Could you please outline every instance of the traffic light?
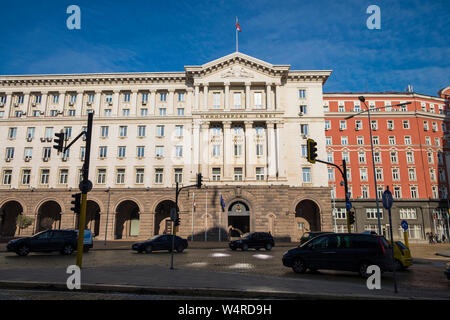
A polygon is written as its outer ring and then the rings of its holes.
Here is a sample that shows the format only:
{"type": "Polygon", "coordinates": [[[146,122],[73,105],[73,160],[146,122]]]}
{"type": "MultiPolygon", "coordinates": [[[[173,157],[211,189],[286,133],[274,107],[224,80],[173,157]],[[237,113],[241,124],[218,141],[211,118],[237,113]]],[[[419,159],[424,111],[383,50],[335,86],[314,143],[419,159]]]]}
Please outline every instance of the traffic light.
{"type": "Polygon", "coordinates": [[[55,145],[53,145],[53,149],[54,148],[59,151],[57,152],[61,152],[63,151],[64,137],[64,133],[62,132],[58,133],[55,133],[56,138],[54,139],[55,145]]]}
{"type": "Polygon", "coordinates": [[[202,184],[202,175],[203,174],[199,173],[197,175],[197,188],[200,189],[202,184]]]}
{"type": "Polygon", "coordinates": [[[307,142],[307,158],[308,162],[313,163],[317,162],[316,161],[317,155],[317,143],[312,139],[308,139],[307,142]]]}
{"type": "Polygon", "coordinates": [[[355,222],[355,218],[354,211],[349,211],[349,220],[350,224],[354,224],[355,222]]]}
{"type": "Polygon", "coordinates": [[[81,210],[81,193],[76,193],[78,194],[72,194],[72,198],[74,198],[74,200],[70,202],[72,203],[71,204],[75,205],[69,209],[75,212],[73,213],[80,214],[81,210]]]}

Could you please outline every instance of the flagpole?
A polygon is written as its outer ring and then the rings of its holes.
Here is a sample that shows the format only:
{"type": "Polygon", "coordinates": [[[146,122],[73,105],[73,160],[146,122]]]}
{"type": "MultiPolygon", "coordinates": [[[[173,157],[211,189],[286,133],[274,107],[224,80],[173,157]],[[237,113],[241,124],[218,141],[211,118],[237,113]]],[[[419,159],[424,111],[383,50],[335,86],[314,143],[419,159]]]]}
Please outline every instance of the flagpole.
{"type": "MultiPolygon", "coordinates": [[[[237,25],[235,29],[236,29],[236,52],[238,52],[238,32],[237,25]]],[[[236,24],[237,22],[237,16],[236,18],[236,24]]]]}

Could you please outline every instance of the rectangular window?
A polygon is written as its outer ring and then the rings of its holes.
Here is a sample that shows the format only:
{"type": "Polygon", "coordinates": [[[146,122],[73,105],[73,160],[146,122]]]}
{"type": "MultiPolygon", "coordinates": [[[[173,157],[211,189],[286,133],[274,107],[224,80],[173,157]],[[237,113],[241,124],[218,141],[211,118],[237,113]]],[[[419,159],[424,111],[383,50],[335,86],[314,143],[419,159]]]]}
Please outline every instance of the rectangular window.
{"type": "Polygon", "coordinates": [[[178,125],[174,128],[176,128],[176,136],[178,137],[182,137],[183,135],[183,127],[184,126],[178,125]]]}
{"type": "Polygon", "coordinates": [[[147,103],[148,99],[148,93],[142,93],[142,102],[143,104],[147,103]]]}
{"type": "Polygon", "coordinates": [[[381,164],[382,162],[381,153],[379,152],[374,152],[374,162],[377,164],[381,164]]]}
{"type": "Polygon", "coordinates": [[[30,184],[31,174],[31,170],[29,169],[25,169],[24,171],[23,169],[22,176],[22,184],[24,185],[28,185],[30,184]]]}
{"type": "Polygon", "coordinates": [[[167,93],[160,93],[160,101],[163,102],[167,101],[167,93]]]}
{"type": "Polygon", "coordinates": [[[264,181],[264,167],[256,167],[256,180],[262,181],[263,179],[264,181]]]}
{"type": "Polygon", "coordinates": [[[52,148],[50,147],[44,147],[43,150],[43,158],[45,159],[49,159],[51,156],[51,152],[52,148]]]}
{"type": "Polygon", "coordinates": [[[242,108],[242,104],[241,93],[239,92],[235,92],[233,95],[233,100],[234,108],[238,109],[242,108]]]}
{"type": "Polygon", "coordinates": [[[185,93],[181,92],[179,92],[178,95],[178,101],[180,102],[185,101],[185,93]]]}
{"type": "Polygon", "coordinates": [[[306,89],[299,89],[299,98],[304,99],[302,98],[306,98],[306,89]]]}
{"type": "Polygon", "coordinates": [[[221,94],[217,92],[214,92],[213,95],[213,108],[217,108],[216,109],[220,108],[221,104],[221,94]]]}
{"type": "Polygon", "coordinates": [[[391,163],[398,163],[397,152],[390,152],[391,163]]]}
{"type": "Polygon", "coordinates": [[[360,120],[356,120],[355,123],[355,129],[358,130],[362,130],[363,128],[362,121],[360,120]]]}
{"type": "Polygon", "coordinates": [[[395,145],[396,143],[395,136],[389,136],[389,144],[391,145],[395,145]]]}
{"type": "Polygon", "coordinates": [[[180,116],[184,116],[184,108],[177,108],[177,115],[180,116]]]}
{"type": "Polygon", "coordinates": [[[6,159],[13,159],[14,157],[14,147],[7,147],[6,150],[6,159]]]}
{"type": "Polygon", "coordinates": [[[341,145],[348,145],[348,137],[346,136],[341,136],[341,145]]]}
{"type": "Polygon", "coordinates": [[[136,171],[136,184],[143,184],[144,182],[144,169],[142,168],[137,168],[136,171]]]}
{"type": "Polygon", "coordinates": [[[348,218],[346,216],[346,208],[334,208],[333,212],[333,216],[337,219],[344,219],[348,218]]]}
{"type": "Polygon", "coordinates": [[[123,109],[122,112],[122,116],[129,116],[130,114],[130,109],[123,109]]]}
{"type": "Polygon", "coordinates": [[[369,198],[369,188],[366,186],[362,186],[361,189],[361,197],[365,199],[369,198]]]}
{"type": "Polygon", "coordinates": [[[119,136],[122,137],[127,137],[127,126],[120,126],[119,129],[119,136]]]}
{"type": "Polygon", "coordinates": [[[25,148],[24,154],[24,158],[27,159],[32,159],[32,152],[33,148],[26,147],[28,148],[25,148]]]}
{"type": "Polygon", "coordinates": [[[300,105],[300,113],[302,113],[304,115],[308,114],[307,113],[307,105],[300,105]]]}
{"type": "Polygon", "coordinates": [[[303,183],[311,183],[311,168],[305,167],[303,168],[302,169],[302,179],[303,183]]]}
{"type": "Polygon", "coordinates": [[[105,184],[106,182],[106,169],[98,169],[97,176],[97,183],[100,184],[105,184]]]}
{"type": "Polygon", "coordinates": [[[164,147],[162,146],[156,146],[156,152],[155,150],[156,156],[157,158],[161,158],[163,157],[163,153],[164,147]]]}
{"type": "Polygon", "coordinates": [[[345,130],[346,128],[346,121],[344,120],[340,120],[340,130],[345,130]]]}
{"type": "Polygon", "coordinates": [[[306,124],[301,124],[300,127],[301,131],[300,129],[302,135],[308,135],[308,125],[306,124]]]}
{"type": "Polygon", "coordinates": [[[329,120],[325,120],[325,130],[330,130],[331,128],[331,122],[329,120]]]}
{"type": "Polygon", "coordinates": [[[83,147],[80,147],[80,158],[83,162],[85,159],[86,148],[85,146],[81,146],[83,147]]]}
{"type": "Polygon", "coordinates": [[[220,145],[213,145],[213,156],[217,157],[220,156],[220,145]]]}
{"type": "Polygon", "coordinates": [[[71,138],[72,132],[72,127],[64,127],[64,134],[65,134],[64,136],[65,140],[69,140],[67,139],[71,138]]]}
{"type": "MultiPolygon", "coordinates": [[[[375,208],[368,208],[370,209],[366,209],[366,213],[367,219],[378,219],[377,214],[377,209],[375,208]]],[[[380,208],[379,215],[380,213],[380,219],[383,219],[383,213],[380,208]]]]}
{"type": "Polygon", "coordinates": [[[334,175],[334,169],[330,168],[328,170],[328,181],[330,181],[331,182],[335,180],[334,175]]]}
{"type": "Polygon", "coordinates": [[[347,152],[342,152],[342,159],[346,161],[348,163],[350,162],[349,153],[347,152]]]}
{"type": "Polygon", "coordinates": [[[242,154],[242,145],[238,144],[235,144],[234,147],[234,156],[241,156],[242,154]]]}
{"type": "Polygon", "coordinates": [[[112,113],[111,109],[105,109],[104,111],[104,115],[105,117],[109,117],[113,114],[112,113]]]}
{"type": "Polygon", "coordinates": [[[236,168],[234,168],[234,181],[242,181],[243,175],[242,176],[243,169],[240,167],[236,168]]]}
{"type": "Polygon", "coordinates": [[[164,137],[164,125],[159,125],[156,127],[157,129],[156,135],[159,137],[164,137]]]}
{"type": "Polygon", "coordinates": [[[411,137],[409,136],[405,136],[404,139],[405,145],[410,145],[411,143],[411,137]]]}
{"type": "Polygon", "coordinates": [[[178,157],[183,157],[183,146],[175,146],[175,156],[178,157]]]}
{"type": "Polygon", "coordinates": [[[388,130],[394,130],[394,121],[392,120],[387,120],[387,126],[388,130]]]}
{"type": "Polygon", "coordinates": [[[166,116],[167,112],[166,108],[159,108],[159,115],[162,116],[166,116]]]}
{"type": "Polygon", "coordinates": [[[416,172],[414,168],[409,168],[408,170],[409,180],[412,181],[416,181],[416,172]]]}
{"type": "Polygon", "coordinates": [[[125,182],[125,169],[121,168],[119,169],[117,169],[116,180],[116,184],[124,184],[125,182]]]}
{"type": "Polygon", "coordinates": [[[326,145],[332,145],[332,137],[326,137],[326,145]]]}
{"type": "Polygon", "coordinates": [[[361,181],[367,181],[368,179],[367,173],[367,169],[365,168],[360,168],[360,177],[361,181]]]}
{"type": "Polygon", "coordinates": [[[376,168],[376,177],[377,181],[381,181],[385,180],[383,178],[383,169],[381,168],[376,168]]]}
{"type": "Polygon", "coordinates": [[[400,176],[399,169],[397,168],[392,168],[392,178],[394,181],[398,181],[400,180],[400,176]]]}
{"type": "Polygon", "coordinates": [[[59,95],[55,94],[54,94],[52,98],[53,103],[55,103],[55,104],[59,102],[59,95]]]}
{"type": "Polygon", "coordinates": [[[417,213],[415,208],[401,208],[399,211],[400,215],[400,219],[417,219],[417,213]]]}
{"type": "Polygon", "coordinates": [[[375,145],[379,145],[379,137],[377,136],[373,136],[373,144],[375,145]]]}
{"type": "Polygon", "coordinates": [[[106,158],[107,156],[107,146],[100,146],[99,149],[99,158],[106,158]]]}
{"type": "Polygon", "coordinates": [[[130,102],[131,95],[129,94],[131,93],[126,93],[122,96],[124,97],[124,102],[130,102]]]}
{"type": "Polygon", "coordinates": [[[68,182],[68,169],[62,169],[60,170],[59,179],[59,184],[67,184],[68,182]]]}
{"type": "Polygon", "coordinates": [[[174,171],[175,183],[182,183],[183,179],[183,173],[182,175],[183,169],[179,168],[175,168],[174,171]]]}
{"type": "Polygon", "coordinates": [[[139,158],[143,158],[145,155],[145,146],[137,146],[137,157],[139,158]]]}
{"type": "Polygon", "coordinates": [[[377,130],[378,128],[378,121],[376,120],[371,120],[371,126],[372,130],[377,130]]]}
{"type": "Polygon", "coordinates": [[[3,178],[2,183],[5,185],[11,185],[12,177],[12,170],[4,170],[3,173],[3,178]]]}
{"type": "Polygon", "coordinates": [[[408,163],[414,163],[414,156],[413,152],[406,152],[407,162],[408,163]]]}
{"type": "Polygon", "coordinates": [[[359,163],[366,163],[366,153],[364,152],[358,152],[359,163]]]}
{"type": "Polygon", "coordinates": [[[30,127],[28,128],[27,129],[27,139],[33,139],[35,136],[35,129],[34,127],[30,127]]]}
{"type": "Polygon", "coordinates": [[[263,145],[261,144],[257,144],[256,147],[256,155],[258,156],[262,156],[263,154],[263,145]]]}
{"type": "Polygon", "coordinates": [[[221,177],[221,168],[212,168],[212,180],[215,181],[220,181],[221,177]]]}
{"type": "Polygon", "coordinates": [[[148,114],[148,109],[146,108],[142,108],[140,109],[141,113],[141,116],[147,116],[148,114]]]}
{"type": "Polygon", "coordinates": [[[364,145],[364,137],[360,136],[358,136],[357,139],[357,144],[360,145],[364,145]]]}
{"type": "Polygon", "coordinates": [[[394,197],[398,199],[401,199],[402,198],[401,191],[401,187],[397,186],[395,186],[394,189],[394,197]]]}
{"type": "Polygon", "coordinates": [[[68,116],[72,117],[76,116],[76,110],[71,109],[71,110],[68,111],[68,116]]]}
{"type": "Polygon", "coordinates": [[[146,135],[146,127],[145,125],[141,125],[139,126],[138,127],[138,137],[145,137],[146,135]]]}
{"type": "Polygon", "coordinates": [[[155,171],[155,184],[162,184],[163,182],[163,168],[156,168],[155,171]]]}
{"type": "Polygon", "coordinates": [[[118,158],[125,158],[126,154],[126,146],[119,146],[118,149],[118,158]]]}
{"type": "Polygon", "coordinates": [[[409,188],[411,189],[410,190],[411,198],[418,198],[418,192],[417,187],[413,186],[409,188]]]}
{"type": "Polygon", "coordinates": [[[16,127],[12,127],[10,128],[9,129],[8,134],[8,138],[11,139],[15,139],[17,135],[17,129],[16,127]]]}
{"type": "Polygon", "coordinates": [[[254,95],[254,108],[257,109],[261,109],[262,107],[262,93],[260,92],[255,92],[254,95]]]}

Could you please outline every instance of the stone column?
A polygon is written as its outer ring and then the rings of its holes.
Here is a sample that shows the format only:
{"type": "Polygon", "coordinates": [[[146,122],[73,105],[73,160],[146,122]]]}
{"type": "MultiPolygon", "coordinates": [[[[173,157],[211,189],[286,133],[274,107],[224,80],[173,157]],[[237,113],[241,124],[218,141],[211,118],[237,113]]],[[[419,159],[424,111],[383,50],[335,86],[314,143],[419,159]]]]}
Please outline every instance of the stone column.
{"type": "Polygon", "coordinates": [[[253,142],[253,122],[251,121],[246,121],[244,122],[245,126],[245,156],[246,162],[245,160],[246,165],[245,170],[245,177],[250,179],[253,175],[254,161],[255,150],[255,146],[253,142]]]}
{"type": "Polygon", "coordinates": [[[77,91],[77,94],[75,106],[76,114],[80,115],[82,114],[83,104],[83,91],[79,90],[81,91],[77,91]]]}
{"type": "Polygon", "coordinates": [[[157,115],[156,104],[156,89],[150,89],[150,107],[149,114],[157,115]]]}
{"type": "Polygon", "coordinates": [[[250,100],[250,89],[251,83],[247,82],[245,84],[246,89],[245,92],[245,102],[246,110],[250,110],[251,109],[250,100]]]}
{"type": "Polygon", "coordinates": [[[192,114],[193,108],[193,100],[194,96],[193,91],[194,89],[189,87],[188,89],[187,87],[187,95],[186,102],[185,115],[190,114],[192,114]]]}
{"type": "Polygon", "coordinates": [[[117,116],[121,115],[118,113],[120,112],[119,103],[120,90],[114,90],[113,93],[113,105],[112,116],[117,116]]]}
{"type": "Polygon", "coordinates": [[[194,110],[197,111],[199,110],[199,84],[194,84],[195,88],[195,93],[194,95],[195,97],[194,110]]]}
{"type": "Polygon", "coordinates": [[[271,88],[272,84],[271,83],[267,83],[266,86],[266,106],[267,110],[273,110],[271,100],[271,88]]]}
{"type": "Polygon", "coordinates": [[[174,115],[175,104],[174,93],[175,90],[173,88],[169,88],[168,91],[169,92],[168,99],[168,110],[167,114],[170,115],[174,115]]]}
{"type": "Polygon", "coordinates": [[[141,114],[138,111],[137,102],[137,98],[138,90],[134,89],[130,92],[132,92],[131,101],[131,110],[130,115],[132,116],[136,116],[141,114]]]}
{"type": "Polygon", "coordinates": [[[102,92],[101,90],[97,90],[95,91],[94,104],[94,114],[100,116],[104,116],[101,113],[101,96],[102,92]]]}
{"type": "Polygon", "coordinates": [[[199,156],[200,148],[200,123],[198,120],[194,120],[193,126],[192,143],[193,149],[192,156],[193,154],[192,160],[191,181],[196,181],[196,174],[201,171],[199,171],[199,166],[200,160],[199,156]]]}
{"type": "Polygon", "coordinates": [[[281,110],[281,104],[280,106],[281,101],[280,90],[280,84],[276,84],[275,101],[276,99],[276,109],[277,111],[281,110]]]}
{"type": "Polygon", "coordinates": [[[226,82],[224,83],[225,87],[225,95],[224,99],[225,105],[225,111],[230,110],[230,83],[228,82],[226,82]]]}
{"type": "Polygon", "coordinates": [[[225,179],[231,179],[232,177],[231,166],[232,160],[232,148],[231,125],[232,121],[224,121],[223,124],[224,137],[223,142],[223,175],[225,179]]]}
{"type": "Polygon", "coordinates": [[[203,110],[206,111],[209,109],[208,102],[208,84],[206,83],[204,84],[203,85],[203,95],[204,97],[203,110]]]}
{"type": "Polygon", "coordinates": [[[5,114],[7,118],[11,117],[11,113],[12,107],[11,109],[12,104],[12,100],[13,96],[12,97],[12,92],[6,92],[6,103],[4,109],[5,107],[5,114]]]}
{"type": "Polygon", "coordinates": [[[202,134],[200,146],[200,150],[201,157],[200,161],[201,167],[201,172],[204,178],[205,179],[209,180],[209,132],[210,122],[208,121],[204,121],[206,122],[202,122],[201,126],[202,134]]]}
{"type": "Polygon", "coordinates": [[[60,91],[59,94],[59,110],[57,111],[62,112],[63,112],[65,107],[65,103],[66,93],[64,91],[60,91]]]}
{"type": "Polygon", "coordinates": [[[277,129],[276,128],[277,136],[277,167],[276,171],[278,172],[278,176],[279,178],[283,178],[287,177],[286,170],[286,161],[284,156],[286,153],[284,146],[285,137],[284,132],[284,123],[280,121],[276,123],[277,129]]]}
{"type": "Polygon", "coordinates": [[[273,180],[276,179],[276,159],[275,140],[274,123],[272,122],[267,122],[266,124],[267,128],[268,146],[268,160],[267,158],[268,164],[268,174],[269,180],[273,180]]]}
{"type": "Polygon", "coordinates": [[[43,91],[41,92],[42,96],[41,105],[39,109],[40,109],[39,111],[45,115],[47,111],[48,92],[49,91],[43,91]]]}
{"type": "Polygon", "coordinates": [[[31,113],[30,105],[30,92],[24,92],[24,99],[23,106],[19,109],[23,112],[26,112],[28,117],[31,113]]]}

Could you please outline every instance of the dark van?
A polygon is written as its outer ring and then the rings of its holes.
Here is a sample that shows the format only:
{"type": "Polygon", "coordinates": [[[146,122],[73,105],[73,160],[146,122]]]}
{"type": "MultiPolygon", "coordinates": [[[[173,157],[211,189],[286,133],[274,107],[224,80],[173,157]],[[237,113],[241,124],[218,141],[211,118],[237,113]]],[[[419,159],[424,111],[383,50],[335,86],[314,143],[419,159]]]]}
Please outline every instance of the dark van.
{"type": "Polygon", "coordinates": [[[332,233],[316,237],[301,245],[286,252],[282,259],[284,266],[290,267],[297,273],[303,273],[308,269],[315,271],[321,269],[349,271],[356,271],[363,277],[368,277],[367,268],[371,265],[378,265],[382,271],[392,271],[392,250],[384,237],[377,235],[338,233],[336,234],[332,233]]]}

